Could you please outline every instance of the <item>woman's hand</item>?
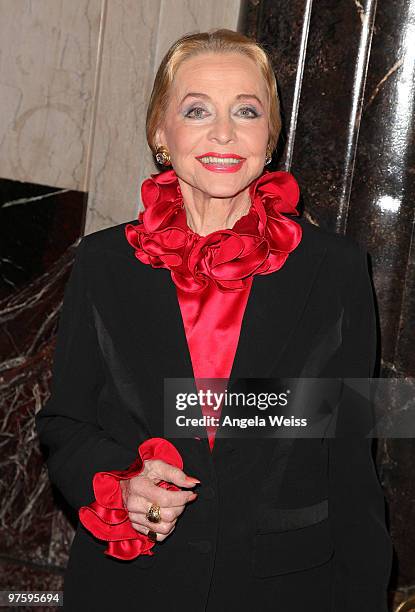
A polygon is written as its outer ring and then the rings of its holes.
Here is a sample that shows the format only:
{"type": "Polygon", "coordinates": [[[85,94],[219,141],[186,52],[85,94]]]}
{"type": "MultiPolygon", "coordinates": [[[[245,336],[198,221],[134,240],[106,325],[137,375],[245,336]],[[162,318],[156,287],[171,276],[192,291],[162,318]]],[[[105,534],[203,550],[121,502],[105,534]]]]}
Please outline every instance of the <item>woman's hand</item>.
{"type": "Polygon", "coordinates": [[[196,499],[198,494],[191,491],[171,491],[157,486],[158,482],[165,481],[174,484],[179,487],[191,487],[200,482],[196,479],[189,477],[179,468],[158,459],[144,461],[144,468],[139,475],[127,480],[121,480],[120,485],[125,506],[128,512],[130,521],[134,529],[146,536],[150,530],[157,533],[157,541],[161,542],[171,534],[175,527],[177,519],[183,511],[187,503],[196,499]],[[153,503],[160,506],[161,521],[157,524],[147,520],[146,515],[153,503]]]}

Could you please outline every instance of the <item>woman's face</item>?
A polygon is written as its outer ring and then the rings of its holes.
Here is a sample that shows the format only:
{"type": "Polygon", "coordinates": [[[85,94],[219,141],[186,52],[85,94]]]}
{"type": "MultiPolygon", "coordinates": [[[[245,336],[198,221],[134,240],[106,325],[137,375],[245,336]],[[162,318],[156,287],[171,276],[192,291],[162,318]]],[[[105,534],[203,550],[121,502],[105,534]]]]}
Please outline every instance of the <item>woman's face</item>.
{"type": "Polygon", "coordinates": [[[210,197],[232,197],[244,189],[263,172],[269,134],[268,119],[269,113],[266,83],[254,60],[236,53],[211,54],[206,53],[184,61],[178,69],[171,87],[168,107],[163,125],[156,133],[156,143],[166,146],[169,150],[173,169],[181,180],[210,197]],[[231,165],[200,158],[206,156],[226,156],[237,159],[240,163],[231,165]]]}

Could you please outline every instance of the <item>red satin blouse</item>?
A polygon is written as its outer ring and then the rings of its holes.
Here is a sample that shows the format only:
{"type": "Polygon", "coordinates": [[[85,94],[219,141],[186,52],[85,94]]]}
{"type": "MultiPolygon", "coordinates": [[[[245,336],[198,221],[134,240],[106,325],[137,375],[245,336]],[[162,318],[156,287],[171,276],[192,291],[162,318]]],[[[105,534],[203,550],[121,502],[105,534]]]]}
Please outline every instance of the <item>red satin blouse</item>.
{"type": "MultiPolygon", "coordinates": [[[[300,242],[302,233],[301,227],[281,213],[299,214],[296,208],[299,197],[299,187],[293,176],[287,172],[266,172],[250,184],[249,192],[251,203],[249,211],[237,221],[231,229],[218,230],[202,237],[189,228],[178,178],[173,170],[153,175],[142,184],[141,193],[145,210],[139,214],[140,225],[128,224],[125,229],[128,242],[134,247],[136,257],[144,263],[170,269],[172,279],[175,284],[193,368],[195,382],[198,389],[215,386],[216,391],[224,391],[230,374],[239,338],[240,330],[254,275],[271,273],[279,269],[300,242]],[[222,379],[210,383],[202,378],[222,379]]],[[[213,448],[216,427],[207,427],[210,448],[213,448]]],[[[220,417],[221,408],[216,412],[203,405],[203,414],[220,417]]]]}

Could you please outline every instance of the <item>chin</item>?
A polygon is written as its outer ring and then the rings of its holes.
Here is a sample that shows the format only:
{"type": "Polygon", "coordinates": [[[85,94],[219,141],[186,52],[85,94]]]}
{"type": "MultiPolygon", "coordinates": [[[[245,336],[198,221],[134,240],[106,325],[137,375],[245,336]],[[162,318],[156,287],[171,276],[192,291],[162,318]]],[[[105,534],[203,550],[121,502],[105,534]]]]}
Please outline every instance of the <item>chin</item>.
{"type": "MultiPolygon", "coordinates": [[[[233,186],[226,187],[214,189],[212,189],[212,184],[208,185],[206,189],[201,188],[204,192],[210,196],[208,197],[217,198],[229,198],[233,197],[246,188],[248,184],[244,180],[243,182],[239,182],[233,186]]],[[[215,187],[219,187],[218,185],[215,187]]]]}
{"type": "Polygon", "coordinates": [[[242,189],[252,180],[246,174],[236,173],[225,173],[205,171],[202,174],[198,173],[197,179],[200,185],[206,185],[209,191],[214,191],[218,196],[225,191],[227,192],[242,189]]]}

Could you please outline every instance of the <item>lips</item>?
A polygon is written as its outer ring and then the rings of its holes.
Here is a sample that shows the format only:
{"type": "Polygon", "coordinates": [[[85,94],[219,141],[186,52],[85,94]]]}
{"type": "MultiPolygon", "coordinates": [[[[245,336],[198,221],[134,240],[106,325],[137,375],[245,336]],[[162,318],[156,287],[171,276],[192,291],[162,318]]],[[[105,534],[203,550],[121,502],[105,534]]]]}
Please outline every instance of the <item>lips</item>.
{"type": "Polygon", "coordinates": [[[208,152],[197,157],[195,158],[199,160],[206,157],[211,157],[225,159],[234,159],[242,160],[246,159],[236,154],[230,153],[226,154],[222,154],[214,152],[208,152]]]}
{"type": "Polygon", "coordinates": [[[236,154],[228,153],[230,154],[220,154],[213,152],[209,152],[195,158],[202,164],[205,169],[216,172],[237,172],[242,166],[246,159],[236,154]]]}

